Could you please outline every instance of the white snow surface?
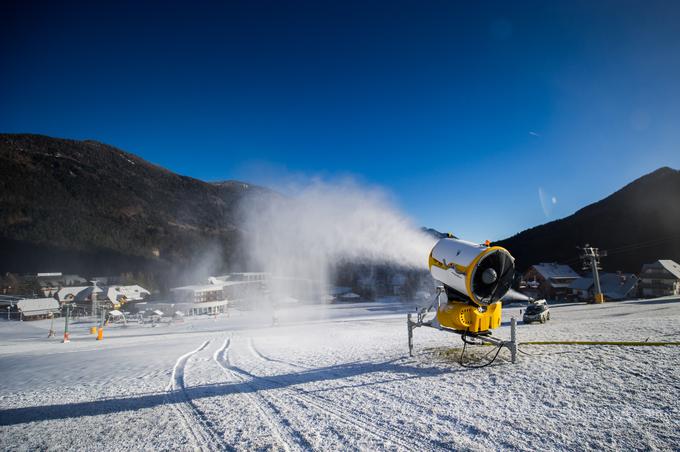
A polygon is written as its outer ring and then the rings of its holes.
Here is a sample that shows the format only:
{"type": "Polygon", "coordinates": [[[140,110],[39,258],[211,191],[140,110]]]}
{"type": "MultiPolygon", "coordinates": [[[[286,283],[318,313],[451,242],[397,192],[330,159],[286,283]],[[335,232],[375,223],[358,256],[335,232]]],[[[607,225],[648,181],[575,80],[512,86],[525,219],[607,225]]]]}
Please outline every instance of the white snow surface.
{"type": "MultiPolygon", "coordinates": [[[[415,329],[414,357],[408,357],[404,304],[386,302],[315,306],[289,306],[277,312],[274,327],[271,313],[234,313],[229,317],[186,318],[181,324],[107,326],[103,342],[88,334],[92,322],[80,321],[73,324],[71,344],[47,336],[51,321],[0,321],[0,438],[4,450],[442,450],[679,450],[680,347],[556,346],[523,345],[518,364],[511,364],[506,349],[490,367],[468,370],[457,363],[462,343],[459,336],[426,328],[415,329]]],[[[518,325],[519,340],[680,341],[680,298],[632,301],[595,305],[574,304],[551,307],[551,320],[546,324],[518,325]]],[[[521,318],[520,307],[504,307],[503,324],[493,335],[508,339],[510,317],[521,318]]],[[[468,346],[469,361],[479,363],[492,347],[468,346]]],[[[63,320],[57,318],[54,329],[63,331],[63,320]]]]}

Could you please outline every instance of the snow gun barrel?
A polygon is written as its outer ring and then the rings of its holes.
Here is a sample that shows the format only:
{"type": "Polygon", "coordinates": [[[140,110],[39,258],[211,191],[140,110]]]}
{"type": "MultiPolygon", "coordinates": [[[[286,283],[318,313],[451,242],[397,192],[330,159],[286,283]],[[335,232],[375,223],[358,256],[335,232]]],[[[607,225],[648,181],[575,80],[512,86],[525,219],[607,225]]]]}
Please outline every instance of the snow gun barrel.
{"type": "MultiPolygon", "coordinates": [[[[514,259],[505,248],[490,245],[488,241],[483,245],[460,240],[450,235],[439,240],[434,246],[429,257],[429,268],[433,278],[444,286],[438,289],[432,305],[419,311],[415,321],[408,315],[407,320],[409,344],[409,353],[412,353],[414,327],[426,326],[460,334],[466,344],[470,343],[466,338],[472,336],[483,342],[498,345],[497,356],[501,347],[506,346],[506,342],[491,337],[491,330],[501,326],[502,298],[509,291],[514,275],[514,259]],[[426,321],[426,317],[434,307],[437,311],[434,318],[426,321]],[[442,292],[446,292],[447,302],[441,302],[442,292]]],[[[516,357],[515,322],[514,317],[511,321],[511,337],[510,346],[513,364],[516,357]]]]}
{"type": "Polygon", "coordinates": [[[444,285],[449,300],[455,300],[463,302],[471,302],[478,306],[488,306],[500,300],[509,291],[514,275],[514,259],[507,250],[501,247],[472,243],[449,236],[438,241],[433,248],[429,257],[429,268],[433,278],[444,285]]]}

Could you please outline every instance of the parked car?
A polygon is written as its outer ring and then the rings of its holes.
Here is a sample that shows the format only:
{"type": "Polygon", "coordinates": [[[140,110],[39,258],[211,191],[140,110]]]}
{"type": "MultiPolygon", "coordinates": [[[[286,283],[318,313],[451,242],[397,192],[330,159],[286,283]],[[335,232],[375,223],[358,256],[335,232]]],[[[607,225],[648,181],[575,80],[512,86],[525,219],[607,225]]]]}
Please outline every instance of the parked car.
{"type": "Polygon", "coordinates": [[[538,321],[538,322],[543,323],[550,319],[550,313],[548,303],[544,300],[538,300],[529,303],[525,311],[524,310],[523,321],[525,323],[530,323],[538,321]]]}

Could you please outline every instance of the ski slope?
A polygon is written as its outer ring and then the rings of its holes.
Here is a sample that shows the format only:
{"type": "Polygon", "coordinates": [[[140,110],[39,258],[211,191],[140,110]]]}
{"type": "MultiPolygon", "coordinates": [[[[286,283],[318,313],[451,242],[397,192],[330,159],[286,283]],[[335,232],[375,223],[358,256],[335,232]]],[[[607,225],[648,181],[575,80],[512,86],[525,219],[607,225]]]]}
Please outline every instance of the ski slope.
{"type": "MultiPolygon", "coordinates": [[[[46,338],[50,321],[0,322],[0,437],[6,450],[198,450],[494,450],[679,449],[680,405],[680,347],[558,346],[522,346],[518,364],[509,364],[509,353],[503,350],[494,364],[482,369],[467,369],[457,364],[462,344],[458,336],[424,328],[416,329],[414,357],[407,357],[405,305],[386,303],[293,307],[277,312],[278,325],[272,326],[271,316],[258,313],[236,313],[230,317],[190,319],[181,324],[110,326],[102,342],[87,334],[90,323],[74,323],[71,344],[46,338]]],[[[567,340],[680,341],[680,299],[659,299],[590,305],[577,304],[552,307],[550,323],[518,326],[519,341],[567,340]]],[[[509,338],[509,319],[519,317],[521,306],[504,309],[503,324],[494,335],[509,338]]],[[[468,347],[470,361],[479,362],[491,347],[468,347]]],[[[63,330],[63,320],[54,323],[63,330]]]]}

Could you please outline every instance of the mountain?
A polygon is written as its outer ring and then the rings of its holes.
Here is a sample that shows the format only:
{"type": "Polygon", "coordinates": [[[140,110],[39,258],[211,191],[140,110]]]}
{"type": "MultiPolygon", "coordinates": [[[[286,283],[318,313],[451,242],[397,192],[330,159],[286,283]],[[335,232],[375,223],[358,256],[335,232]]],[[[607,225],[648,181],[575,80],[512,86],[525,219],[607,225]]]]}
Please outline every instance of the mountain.
{"type": "Polygon", "coordinates": [[[441,239],[442,238],[447,237],[447,234],[432,228],[420,227],[421,231],[437,239],[441,239]]]}
{"type": "MultiPolygon", "coordinates": [[[[206,182],[177,174],[114,147],[94,141],[80,141],[25,134],[0,134],[0,272],[58,271],[88,275],[144,271],[168,275],[188,273],[201,266],[234,267],[242,262],[239,245],[244,229],[240,222],[239,205],[249,196],[270,196],[275,193],[264,188],[237,181],[206,182]]],[[[631,183],[605,199],[581,209],[569,217],[529,229],[497,243],[509,249],[516,258],[518,269],[523,270],[537,262],[556,261],[579,266],[577,247],[588,243],[610,252],[601,262],[605,270],[638,272],[643,263],[665,258],[680,261],[680,171],[662,168],[631,183]]],[[[437,238],[443,235],[439,231],[423,229],[437,238]]]]}
{"type": "Polygon", "coordinates": [[[82,273],[87,275],[195,265],[208,254],[211,261],[220,261],[227,264],[235,260],[240,229],[238,210],[239,202],[247,195],[266,193],[267,189],[236,181],[210,183],[179,175],[117,148],[95,141],[80,141],[25,134],[0,134],[0,265],[0,272],[60,271],[82,273]]]}
{"type": "Polygon", "coordinates": [[[580,271],[577,247],[587,243],[602,250],[608,250],[608,256],[601,259],[601,265],[607,271],[639,272],[642,264],[661,259],[670,259],[680,262],[680,171],[663,167],[634,181],[606,198],[583,208],[568,217],[526,230],[509,238],[500,241],[495,244],[505,247],[515,256],[518,269],[524,270],[534,263],[554,261],[569,264],[580,271]]]}

